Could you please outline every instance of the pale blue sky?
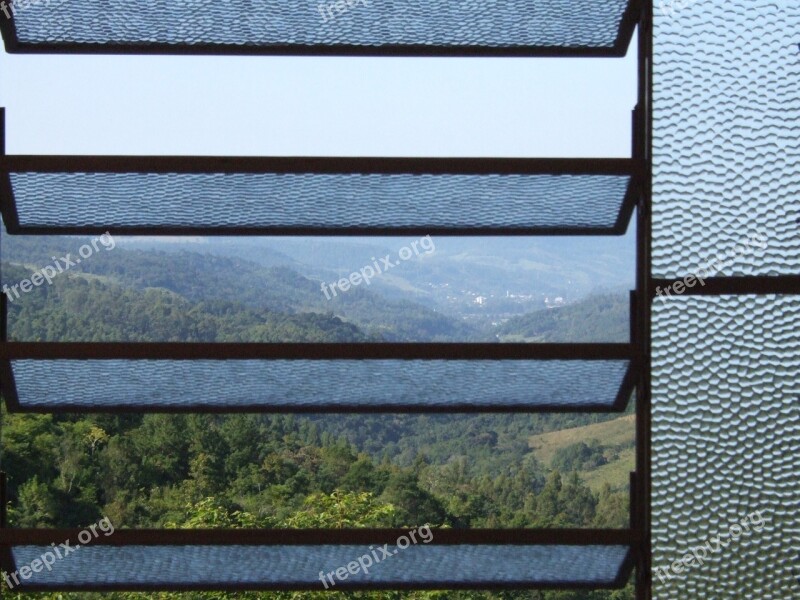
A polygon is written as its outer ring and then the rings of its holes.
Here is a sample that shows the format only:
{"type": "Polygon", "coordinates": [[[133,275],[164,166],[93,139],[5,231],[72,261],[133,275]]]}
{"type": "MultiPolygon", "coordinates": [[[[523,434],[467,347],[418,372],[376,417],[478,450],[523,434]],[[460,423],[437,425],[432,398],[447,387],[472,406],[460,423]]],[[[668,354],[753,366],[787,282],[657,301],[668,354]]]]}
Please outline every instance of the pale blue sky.
{"type": "MultiPolygon", "coordinates": [[[[0,105],[7,106],[7,149],[10,154],[77,154],[349,156],[630,157],[630,114],[636,102],[636,49],[634,43],[625,59],[506,59],[239,57],[16,56],[0,53],[0,105]]],[[[633,226],[622,245],[613,238],[594,238],[598,253],[608,249],[633,257],[633,226]]],[[[549,238],[540,243],[564,253],[572,253],[574,238],[549,238]]],[[[503,240],[475,238],[476,247],[493,248],[503,240]]],[[[441,239],[443,252],[449,244],[441,239]]]]}
{"type": "Polygon", "coordinates": [[[630,155],[630,112],[636,103],[636,50],[634,44],[625,59],[513,59],[222,57],[20,56],[0,54],[0,104],[7,107],[8,152],[14,154],[271,155],[577,157],[626,157],[630,155]]]}

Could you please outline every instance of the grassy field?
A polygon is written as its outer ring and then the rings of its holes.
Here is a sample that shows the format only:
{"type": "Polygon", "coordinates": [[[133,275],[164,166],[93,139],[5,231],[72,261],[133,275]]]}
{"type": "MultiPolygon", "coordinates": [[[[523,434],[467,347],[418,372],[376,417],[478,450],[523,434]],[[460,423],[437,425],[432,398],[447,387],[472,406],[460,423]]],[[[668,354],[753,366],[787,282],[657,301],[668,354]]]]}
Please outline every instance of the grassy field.
{"type": "Polygon", "coordinates": [[[617,458],[596,469],[579,473],[582,479],[595,491],[599,490],[605,483],[609,483],[613,489],[627,489],[629,482],[629,474],[634,468],[635,415],[628,415],[611,421],[532,436],[529,439],[529,446],[538,460],[549,467],[557,450],[581,442],[588,443],[592,440],[598,440],[603,446],[624,448],[619,451],[617,458]]]}

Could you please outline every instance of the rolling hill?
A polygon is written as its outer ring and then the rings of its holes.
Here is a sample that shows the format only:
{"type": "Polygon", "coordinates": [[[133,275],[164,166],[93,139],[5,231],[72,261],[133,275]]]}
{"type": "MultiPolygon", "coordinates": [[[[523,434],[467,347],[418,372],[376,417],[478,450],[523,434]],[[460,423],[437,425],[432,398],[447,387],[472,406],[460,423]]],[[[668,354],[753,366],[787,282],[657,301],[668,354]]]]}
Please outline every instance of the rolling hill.
{"type": "Polygon", "coordinates": [[[531,436],[527,442],[534,456],[544,465],[551,465],[560,452],[580,444],[587,444],[593,440],[597,440],[602,448],[608,462],[595,468],[578,471],[581,477],[593,490],[600,490],[606,482],[614,489],[626,489],[629,483],[629,473],[634,470],[635,415],[628,415],[613,420],[531,436]]]}

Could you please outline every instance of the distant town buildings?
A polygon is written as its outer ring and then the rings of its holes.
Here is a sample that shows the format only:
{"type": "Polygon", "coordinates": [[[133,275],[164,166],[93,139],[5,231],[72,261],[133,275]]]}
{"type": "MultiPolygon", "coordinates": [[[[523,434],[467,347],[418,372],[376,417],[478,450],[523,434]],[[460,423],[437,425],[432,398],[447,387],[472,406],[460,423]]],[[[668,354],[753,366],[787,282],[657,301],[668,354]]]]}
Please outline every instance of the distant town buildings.
{"type": "Polygon", "coordinates": [[[508,289],[494,293],[490,290],[476,290],[444,283],[427,283],[426,285],[435,297],[446,302],[454,310],[464,310],[463,319],[480,319],[479,315],[490,316],[499,323],[511,316],[542,309],[559,308],[568,304],[567,296],[545,296],[545,292],[521,291],[512,291],[508,289]]]}
{"type": "Polygon", "coordinates": [[[560,296],[550,299],[549,297],[545,297],[545,306],[548,308],[555,308],[560,307],[565,305],[566,303],[564,298],[560,296]]]}

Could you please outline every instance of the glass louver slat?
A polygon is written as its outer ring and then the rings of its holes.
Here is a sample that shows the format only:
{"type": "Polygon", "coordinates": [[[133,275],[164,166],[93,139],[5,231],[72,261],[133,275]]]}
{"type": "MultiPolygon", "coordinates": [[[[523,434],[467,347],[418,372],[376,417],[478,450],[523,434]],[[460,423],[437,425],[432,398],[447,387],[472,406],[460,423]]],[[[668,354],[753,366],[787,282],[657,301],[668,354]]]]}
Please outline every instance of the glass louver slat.
{"type": "Polygon", "coordinates": [[[366,159],[125,158],[97,157],[7,157],[2,160],[5,184],[0,188],[8,233],[47,234],[79,234],[111,231],[116,234],[271,235],[368,235],[416,232],[422,235],[559,235],[620,235],[626,231],[635,199],[637,163],[631,160],[594,160],[366,159]]]}
{"type": "Polygon", "coordinates": [[[145,3],[133,1],[74,0],[64,3],[28,3],[15,11],[12,19],[0,19],[8,52],[88,53],[93,52],[161,53],[312,54],[491,55],[544,55],[623,56],[632,36],[635,21],[633,0],[552,0],[470,1],[442,0],[427,2],[403,0],[328,2],[278,2],[231,0],[210,3],[157,1],[145,3]]]}

